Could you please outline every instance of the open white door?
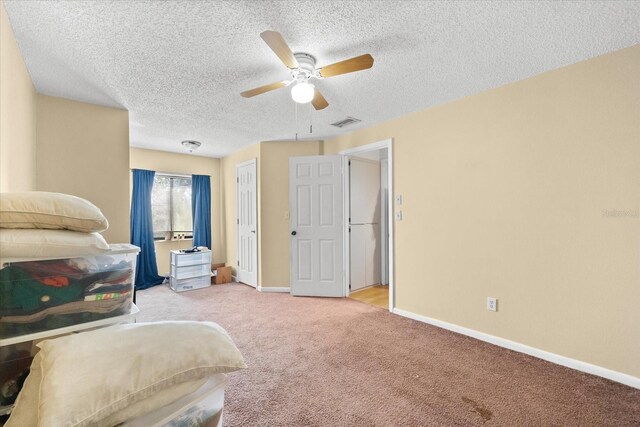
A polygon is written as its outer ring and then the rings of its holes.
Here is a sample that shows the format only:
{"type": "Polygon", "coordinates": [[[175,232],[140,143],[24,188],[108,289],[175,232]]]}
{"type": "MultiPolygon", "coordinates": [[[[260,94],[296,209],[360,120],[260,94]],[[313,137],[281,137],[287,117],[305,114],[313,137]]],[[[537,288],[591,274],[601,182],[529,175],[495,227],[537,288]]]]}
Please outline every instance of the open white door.
{"type": "Polygon", "coordinates": [[[237,181],[237,227],[238,231],[237,248],[237,281],[256,287],[257,287],[257,259],[258,255],[257,234],[257,170],[256,159],[236,165],[237,181]]]}
{"type": "Polygon", "coordinates": [[[307,157],[292,157],[289,161],[289,194],[291,242],[290,277],[291,295],[302,296],[344,297],[344,279],[343,172],[342,156],[309,156],[307,157]]]}

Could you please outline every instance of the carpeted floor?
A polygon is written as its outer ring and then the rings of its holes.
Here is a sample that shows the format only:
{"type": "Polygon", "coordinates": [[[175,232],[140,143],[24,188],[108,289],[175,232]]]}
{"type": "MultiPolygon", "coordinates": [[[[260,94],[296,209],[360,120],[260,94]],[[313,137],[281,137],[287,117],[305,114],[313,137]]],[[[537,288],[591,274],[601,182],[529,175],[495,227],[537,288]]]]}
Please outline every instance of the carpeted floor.
{"type": "Polygon", "coordinates": [[[226,328],[242,352],[249,368],[229,375],[224,420],[226,426],[561,426],[640,426],[640,391],[597,377],[585,374],[392,314],[385,310],[349,299],[296,298],[286,294],[260,293],[245,285],[231,284],[177,294],[162,285],[139,293],[136,299],[141,311],[138,321],[171,319],[212,320],[226,328]]]}

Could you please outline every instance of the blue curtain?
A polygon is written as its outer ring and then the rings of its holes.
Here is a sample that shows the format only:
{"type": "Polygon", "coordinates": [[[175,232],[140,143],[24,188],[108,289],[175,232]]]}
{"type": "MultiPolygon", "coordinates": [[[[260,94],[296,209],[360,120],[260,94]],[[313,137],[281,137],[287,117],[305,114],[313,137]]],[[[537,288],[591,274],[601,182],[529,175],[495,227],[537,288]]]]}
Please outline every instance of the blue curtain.
{"type": "Polygon", "coordinates": [[[210,176],[202,175],[192,175],[192,207],[193,229],[193,246],[205,246],[211,250],[211,201],[210,176]]]}
{"type": "Polygon", "coordinates": [[[137,246],[141,249],[137,262],[136,270],[135,285],[136,290],[144,289],[163,283],[164,277],[158,275],[155,249],[153,235],[151,197],[155,173],[154,171],[133,169],[133,190],[131,206],[130,227],[131,243],[137,246]]]}

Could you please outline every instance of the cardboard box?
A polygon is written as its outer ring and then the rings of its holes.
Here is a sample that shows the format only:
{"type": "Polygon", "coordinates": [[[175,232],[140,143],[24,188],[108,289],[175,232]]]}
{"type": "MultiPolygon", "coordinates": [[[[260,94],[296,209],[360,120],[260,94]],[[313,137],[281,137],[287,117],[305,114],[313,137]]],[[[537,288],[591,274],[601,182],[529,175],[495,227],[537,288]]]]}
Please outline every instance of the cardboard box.
{"type": "Polygon", "coordinates": [[[217,267],[215,273],[214,278],[214,282],[215,284],[219,284],[230,283],[232,280],[232,274],[231,267],[217,267]]]}

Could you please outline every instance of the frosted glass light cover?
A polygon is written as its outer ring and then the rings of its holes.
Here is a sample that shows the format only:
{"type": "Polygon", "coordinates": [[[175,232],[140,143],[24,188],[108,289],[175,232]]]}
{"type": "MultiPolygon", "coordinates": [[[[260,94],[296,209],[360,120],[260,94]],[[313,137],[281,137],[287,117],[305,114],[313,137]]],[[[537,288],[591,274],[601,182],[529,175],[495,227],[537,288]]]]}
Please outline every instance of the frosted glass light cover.
{"type": "Polygon", "coordinates": [[[292,88],[291,93],[292,98],[295,102],[300,103],[306,103],[311,102],[313,98],[315,93],[315,89],[313,84],[308,83],[304,82],[305,83],[298,83],[292,88]]]}

